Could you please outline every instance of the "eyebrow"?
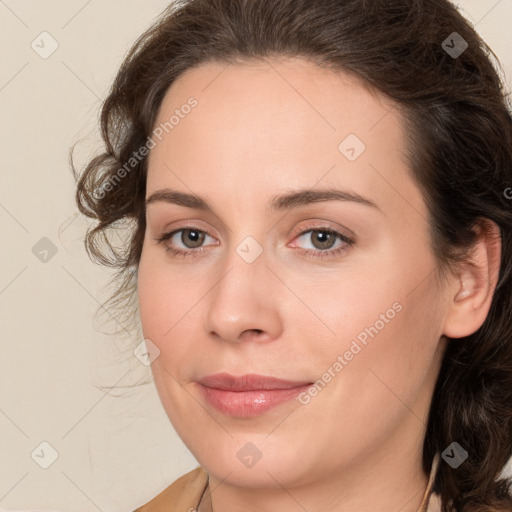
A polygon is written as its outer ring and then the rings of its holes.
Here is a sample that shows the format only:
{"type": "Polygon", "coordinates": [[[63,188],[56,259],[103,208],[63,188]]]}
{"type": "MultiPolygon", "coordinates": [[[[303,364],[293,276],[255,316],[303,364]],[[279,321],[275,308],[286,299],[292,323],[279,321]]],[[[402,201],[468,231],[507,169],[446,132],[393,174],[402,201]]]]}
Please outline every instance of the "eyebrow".
{"type": "MultiPolygon", "coordinates": [[[[331,201],[347,201],[359,203],[376,209],[383,213],[379,206],[373,201],[356,193],[332,188],[327,189],[303,190],[292,191],[281,195],[273,196],[269,206],[271,211],[286,211],[308,205],[313,203],[331,201]]],[[[154,192],[146,199],[145,204],[146,208],[151,204],[159,202],[174,204],[185,207],[214,213],[207,201],[197,195],[177,191],[166,188],[154,192]]]]}

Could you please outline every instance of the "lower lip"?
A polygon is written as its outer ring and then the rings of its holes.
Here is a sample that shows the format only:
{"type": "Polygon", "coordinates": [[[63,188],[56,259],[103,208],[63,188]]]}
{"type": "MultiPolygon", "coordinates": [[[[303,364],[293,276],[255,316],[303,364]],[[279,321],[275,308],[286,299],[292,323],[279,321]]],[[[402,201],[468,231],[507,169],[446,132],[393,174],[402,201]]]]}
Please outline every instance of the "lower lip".
{"type": "Polygon", "coordinates": [[[224,414],[239,417],[254,417],[262,414],[275,407],[293,399],[302,392],[308,389],[313,384],[308,384],[298,387],[286,389],[258,390],[235,392],[206,387],[200,384],[203,395],[208,403],[224,414]]]}

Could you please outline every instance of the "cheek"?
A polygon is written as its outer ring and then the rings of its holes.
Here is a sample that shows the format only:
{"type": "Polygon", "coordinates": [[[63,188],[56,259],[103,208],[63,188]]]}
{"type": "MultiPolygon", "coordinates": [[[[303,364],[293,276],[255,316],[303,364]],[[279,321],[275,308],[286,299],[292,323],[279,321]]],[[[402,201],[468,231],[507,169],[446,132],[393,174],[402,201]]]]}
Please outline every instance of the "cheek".
{"type": "Polygon", "coordinates": [[[142,257],[139,265],[137,289],[141,322],[145,338],[159,338],[164,326],[164,313],[165,305],[168,300],[164,292],[165,288],[159,278],[159,271],[157,266],[152,264],[147,258],[142,257]]]}
{"type": "Polygon", "coordinates": [[[326,459],[338,456],[344,450],[348,453],[371,448],[392,436],[402,421],[416,423],[428,406],[423,391],[428,380],[429,370],[434,359],[436,333],[431,329],[425,310],[425,296],[412,297],[397,290],[382,298],[362,302],[363,308],[348,301],[342,304],[350,314],[344,314],[345,322],[337,325],[341,334],[336,342],[316,346],[311,352],[319,381],[317,395],[310,397],[309,412],[302,419],[304,430],[318,432],[318,438],[332,439],[334,430],[339,437],[331,442],[325,454],[326,459]],[[329,411],[329,420],[318,424],[318,417],[325,417],[325,411],[329,411]],[[346,444],[347,439],[353,440],[352,447],[346,444]]]}
{"type": "Polygon", "coordinates": [[[407,403],[411,403],[419,391],[434,360],[441,332],[442,320],[438,306],[439,299],[430,279],[419,280],[418,276],[424,276],[431,267],[431,261],[418,257],[402,266],[391,260],[382,259],[379,268],[366,267],[366,275],[359,272],[356,278],[349,272],[343,282],[334,280],[322,293],[315,293],[312,303],[324,321],[334,333],[326,337],[324,344],[315,344],[310,356],[321,373],[330,371],[342,377],[332,386],[342,394],[357,393],[359,404],[378,405],[379,400],[399,402],[398,396],[407,403]]]}
{"type": "Polygon", "coordinates": [[[204,298],[206,293],[204,281],[205,275],[201,272],[184,277],[183,272],[168,264],[163,256],[156,251],[147,251],[140,259],[137,288],[141,324],[144,337],[151,340],[160,350],[159,357],[152,363],[151,367],[158,388],[166,382],[165,386],[175,387],[176,380],[188,382],[198,368],[190,362],[197,361],[198,347],[197,343],[203,337],[200,331],[204,322],[204,306],[199,299],[204,298]]]}
{"type": "Polygon", "coordinates": [[[179,322],[181,317],[187,318],[185,314],[185,307],[189,302],[187,296],[190,292],[189,288],[184,288],[177,284],[168,268],[163,267],[159,258],[143,253],[139,266],[137,288],[141,324],[144,336],[150,339],[158,346],[162,353],[166,352],[171,345],[165,341],[172,338],[178,327],[183,327],[187,322],[179,322]]]}
{"type": "Polygon", "coordinates": [[[179,404],[185,399],[178,383],[189,379],[184,363],[190,355],[187,351],[190,343],[179,343],[179,340],[190,340],[190,334],[185,332],[195,320],[185,313],[190,309],[186,296],[187,290],[183,291],[174,281],[168,270],[154,256],[143,253],[139,266],[137,288],[141,325],[144,338],[149,340],[157,346],[160,352],[158,356],[152,363],[151,368],[156,389],[166,412],[173,424],[180,421],[179,404]]]}

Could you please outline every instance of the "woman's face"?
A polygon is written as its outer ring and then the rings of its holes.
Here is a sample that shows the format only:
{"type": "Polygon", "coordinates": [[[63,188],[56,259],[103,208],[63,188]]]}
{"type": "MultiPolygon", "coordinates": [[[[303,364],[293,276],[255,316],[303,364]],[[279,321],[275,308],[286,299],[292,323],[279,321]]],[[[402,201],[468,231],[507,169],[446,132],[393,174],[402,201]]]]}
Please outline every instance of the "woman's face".
{"type": "MultiPolygon", "coordinates": [[[[441,339],[449,295],[435,283],[435,264],[429,245],[426,205],[412,180],[405,156],[405,136],[401,116],[389,99],[371,92],[347,74],[325,71],[302,59],[283,59],[241,65],[209,63],[185,72],[166,93],[153,133],[147,181],[147,225],[138,277],[138,292],[143,333],[161,352],[151,365],[160,399],[176,431],[203,467],[212,475],[232,484],[248,487],[287,487],[317,481],[336,471],[371,476],[397,460],[419,460],[431,397],[442,355],[441,339]],[[252,392],[208,390],[197,382],[218,372],[239,376],[254,374],[305,384],[302,388],[260,391],[248,380],[252,392]],[[171,231],[176,233],[161,243],[155,241],[171,231]]],[[[392,471],[411,472],[411,467],[395,467],[392,471]]]]}

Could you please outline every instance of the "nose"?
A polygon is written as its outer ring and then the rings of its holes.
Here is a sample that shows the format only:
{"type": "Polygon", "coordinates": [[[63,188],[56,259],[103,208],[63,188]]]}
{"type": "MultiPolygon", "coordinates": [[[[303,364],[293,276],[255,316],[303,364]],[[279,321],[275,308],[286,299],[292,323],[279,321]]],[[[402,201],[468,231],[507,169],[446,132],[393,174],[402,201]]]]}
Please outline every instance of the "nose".
{"type": "Polygon", "coordinates": [[[225,260],[221,277],[209,294],[210,298],[207,304],[206,324],[205,328],[209,336],[226,342],[237,343],[250,340],[261,343],[267,343],[278,338],[282,331],[282,316],[279,307],[278,293],[279,281],[269,269],[263,252],[253,263],[247,263],[234,250],[229,258],[225,260]]]}

